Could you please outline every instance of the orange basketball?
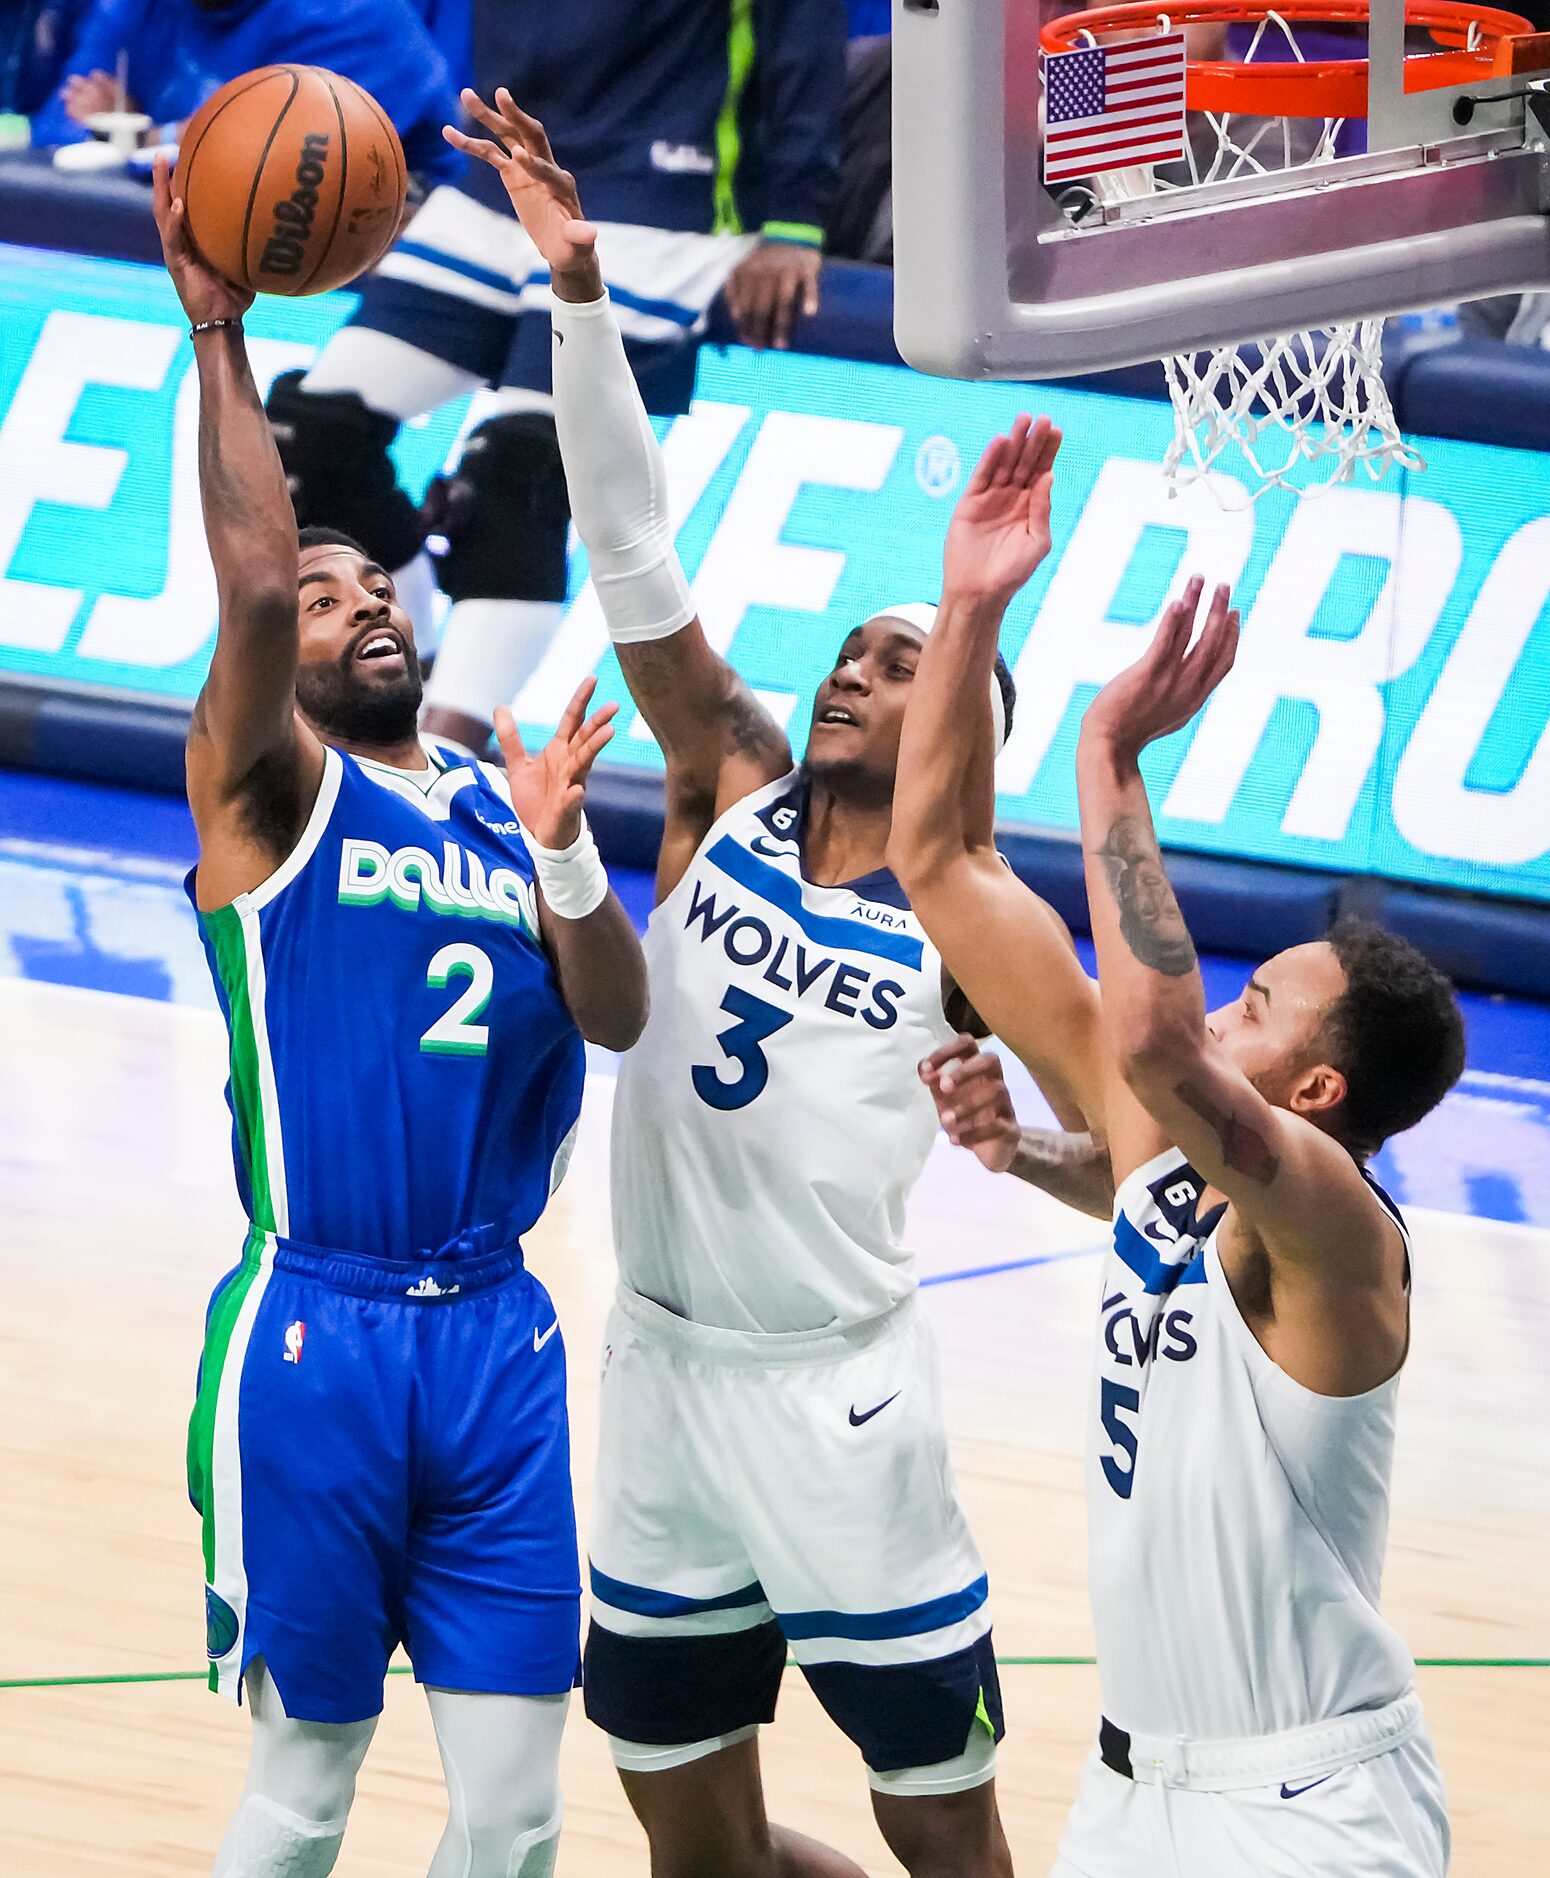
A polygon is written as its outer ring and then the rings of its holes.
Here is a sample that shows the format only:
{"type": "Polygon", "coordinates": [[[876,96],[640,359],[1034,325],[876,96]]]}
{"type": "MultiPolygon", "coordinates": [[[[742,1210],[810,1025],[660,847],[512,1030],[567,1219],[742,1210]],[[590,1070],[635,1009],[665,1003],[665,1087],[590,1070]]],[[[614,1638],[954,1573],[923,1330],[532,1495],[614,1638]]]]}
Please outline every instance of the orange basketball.
{"type": "Polygon", "coordinates": [[[246,73],[219,89],[190,121],[182,141],[172,190],[185,199],[189,233],[204,259],[228,279],[257,291],[292,296],[320,293],[347,283],[372,266],[389,246],[400,224],[408,178],[402,147],[391,122],[373,98],[353,81],[316,66],[277,65],[246,73]]]}

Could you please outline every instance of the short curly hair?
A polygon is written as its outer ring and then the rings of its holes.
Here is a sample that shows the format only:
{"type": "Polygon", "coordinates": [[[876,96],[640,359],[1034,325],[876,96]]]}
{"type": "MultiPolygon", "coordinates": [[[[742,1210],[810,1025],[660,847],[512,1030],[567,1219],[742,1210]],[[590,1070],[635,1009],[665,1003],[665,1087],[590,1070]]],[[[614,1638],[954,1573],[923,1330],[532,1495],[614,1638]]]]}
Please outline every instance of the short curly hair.
{"type": "Polygon", "coordinates": [[[1338,1117],[1338,1133],[1352,1150],[1364,1157],[1375,1152],[1387,1139],[1414,1126],[1437,1105],[1458,1080],[1465,1065],[1465,1029],[1454,989],[1448,978],[1408,942],[1366,919],[1344,918],[1326,936],[1345,974],[1345,988],[1326,1016],[1324,1034],[1332,1065],[1346,1078],[1347,1092],[1338,1117]]]}

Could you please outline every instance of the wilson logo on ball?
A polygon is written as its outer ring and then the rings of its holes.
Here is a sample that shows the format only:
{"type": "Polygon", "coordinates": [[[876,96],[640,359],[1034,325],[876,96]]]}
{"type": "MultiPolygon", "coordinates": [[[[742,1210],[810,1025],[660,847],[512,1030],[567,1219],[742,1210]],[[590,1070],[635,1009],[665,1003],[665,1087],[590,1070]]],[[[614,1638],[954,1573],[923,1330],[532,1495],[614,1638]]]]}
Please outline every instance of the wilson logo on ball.
{"type": "Polygon", "coordinates": [[[184,197],[190,236],[203,259],[227,280],[255,291],[308,296],[343,286],[375,264],[394,237],[406,199],[407,173],[398,136],[379,104],[350,79],[311,65],[276,65],[242,74],[219,89],[192,118],[184,134],[173,188],[184,197]]]}
{"type": "Polygon", "coordinates": [[[304,136],[300,160],[295,171],[295,187],[289,196],[275,203],[273,214],[274,227],[263,251],[261,266],[265,272],[285,276],[297,274],[305,255],[305,245],[312,232],[318,204],[318,190],[325,179],[330,140],[327,134],[313,133],[304,136]]]}

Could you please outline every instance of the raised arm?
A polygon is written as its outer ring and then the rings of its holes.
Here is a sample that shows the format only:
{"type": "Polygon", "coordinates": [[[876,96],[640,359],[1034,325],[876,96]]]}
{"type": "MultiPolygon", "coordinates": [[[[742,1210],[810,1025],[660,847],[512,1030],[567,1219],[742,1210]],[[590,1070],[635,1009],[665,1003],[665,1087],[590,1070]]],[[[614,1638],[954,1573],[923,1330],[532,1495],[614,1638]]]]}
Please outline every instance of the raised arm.
{"type": "Polygon", "coordinates": [[[900,753],[888,859],[955,982],[987,1024],[1019,1056],[1063,1112],[1077,1111],[1092,1127],[1103,1127],[1103,1075],[1095,992],[1057,915],[1014,875],[994,846],[994,770],[990,694],[999,631],[1006,608],[1050,550],[1049,506],[1060,434],[1044,419],[1019,418],[1010,433],[989,445],[954,512],[945,549],[943,597],[913,680],[900,753]]]}
{"type": "Polygon", "coordinates": [[[246,355],[241,318],[254,297],[216,275],[192,248],[181,198],[174,198],[166,158],[155,163],[154,208],[168,268],[191,325],[199,389],[199,478],[205,530],[217,583],[219,624],[210,670],[192,714],[187,749],[189,797],[201,843],[199,886],[203,904],[222,904],[263,878],[290,847],[307,817],[322,773],[323,747],[295,719],[294,698],[298,654],[297,537],[290,495],[246,355]],[[268,809],[259,835],[243,812],[253,787],[262,788],[268,809]]]}
{"type": "Polygon", "coordinates": [[[1238,620],[1226,588],[1216,589],[1198,642],[1189,645],[1203,586],[1195,579],[1166,611],[1146,654],[1102,691],[1085,717],[1078,749],[1078,783],[1092,928],[1097,949],[1103,1023],[1113,1061],[1140,1106],[1139,1117],[1110,1103],[1110,1141],[1118,1181],[1166,1145],[1179,1148],[1209,1183],[1223,1193],[1269,1255],[1272,1275],[1299,1272],[1346,1287],[1389,1284],[1401,1267],[1399,1237],[1342,1143],[1291,1109],[1273,1105],[1216,1043],[1208,1023],[1198,962],[1163,863],[1138,759],[1144,746],[1188,723],[1230,669],[1237,648],[1238,620]]]}
{"type": "Polygon", "coordinates": [[[596,229],[583,220],[573,177],[556,165],[543,128],[500,89],[492,109],[469,90],[462,95],[468,114],[500,141],[470,137],[449,125],[447,140],[499,171],[521,222],[549,266],[553,295],[555,417],[577,530],[588,550],[593,580],[630,691],[663,751],[667,769],[667,820],[659,869],[659,892],[671,888],[717,813],[790,769],[790,750],[784,734],[704,637],[674,547],[661,453],[628,364],[596,254],[596,229]]]}
{"type": "Polygon", "coordinates": [[[533,756],[526,751],[511,712],[503,706],[495,712],[495,728],[506,763],[508,788],[536,868],[541,929],[569,1011],[586,1040],[611,1049],[625,1051],[639,1039],[648,1013],[647,975],[641,944],[627,915],[610,886],[583,813],[585,786],[596,759],[611,737],[616,704],[585,715],[597,682],[589,677],[579,686],[547,746],[533,756]]]}

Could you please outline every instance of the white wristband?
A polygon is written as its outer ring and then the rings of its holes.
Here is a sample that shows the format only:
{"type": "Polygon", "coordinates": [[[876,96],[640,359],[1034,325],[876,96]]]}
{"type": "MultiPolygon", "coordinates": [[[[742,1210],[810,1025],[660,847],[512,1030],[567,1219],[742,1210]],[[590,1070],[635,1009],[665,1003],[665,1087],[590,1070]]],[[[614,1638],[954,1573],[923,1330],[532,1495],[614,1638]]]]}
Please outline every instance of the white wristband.
{"type": "Polygon", "coordinates": [[[533,860],[538,885],[552,914],[571,921],[585,918],[600,906],[609,892],[609,882],[587,819],[583,814],[579,835],[567,848],[556,850],[542,846],[525,830],[525,841],[533,860]]]}

